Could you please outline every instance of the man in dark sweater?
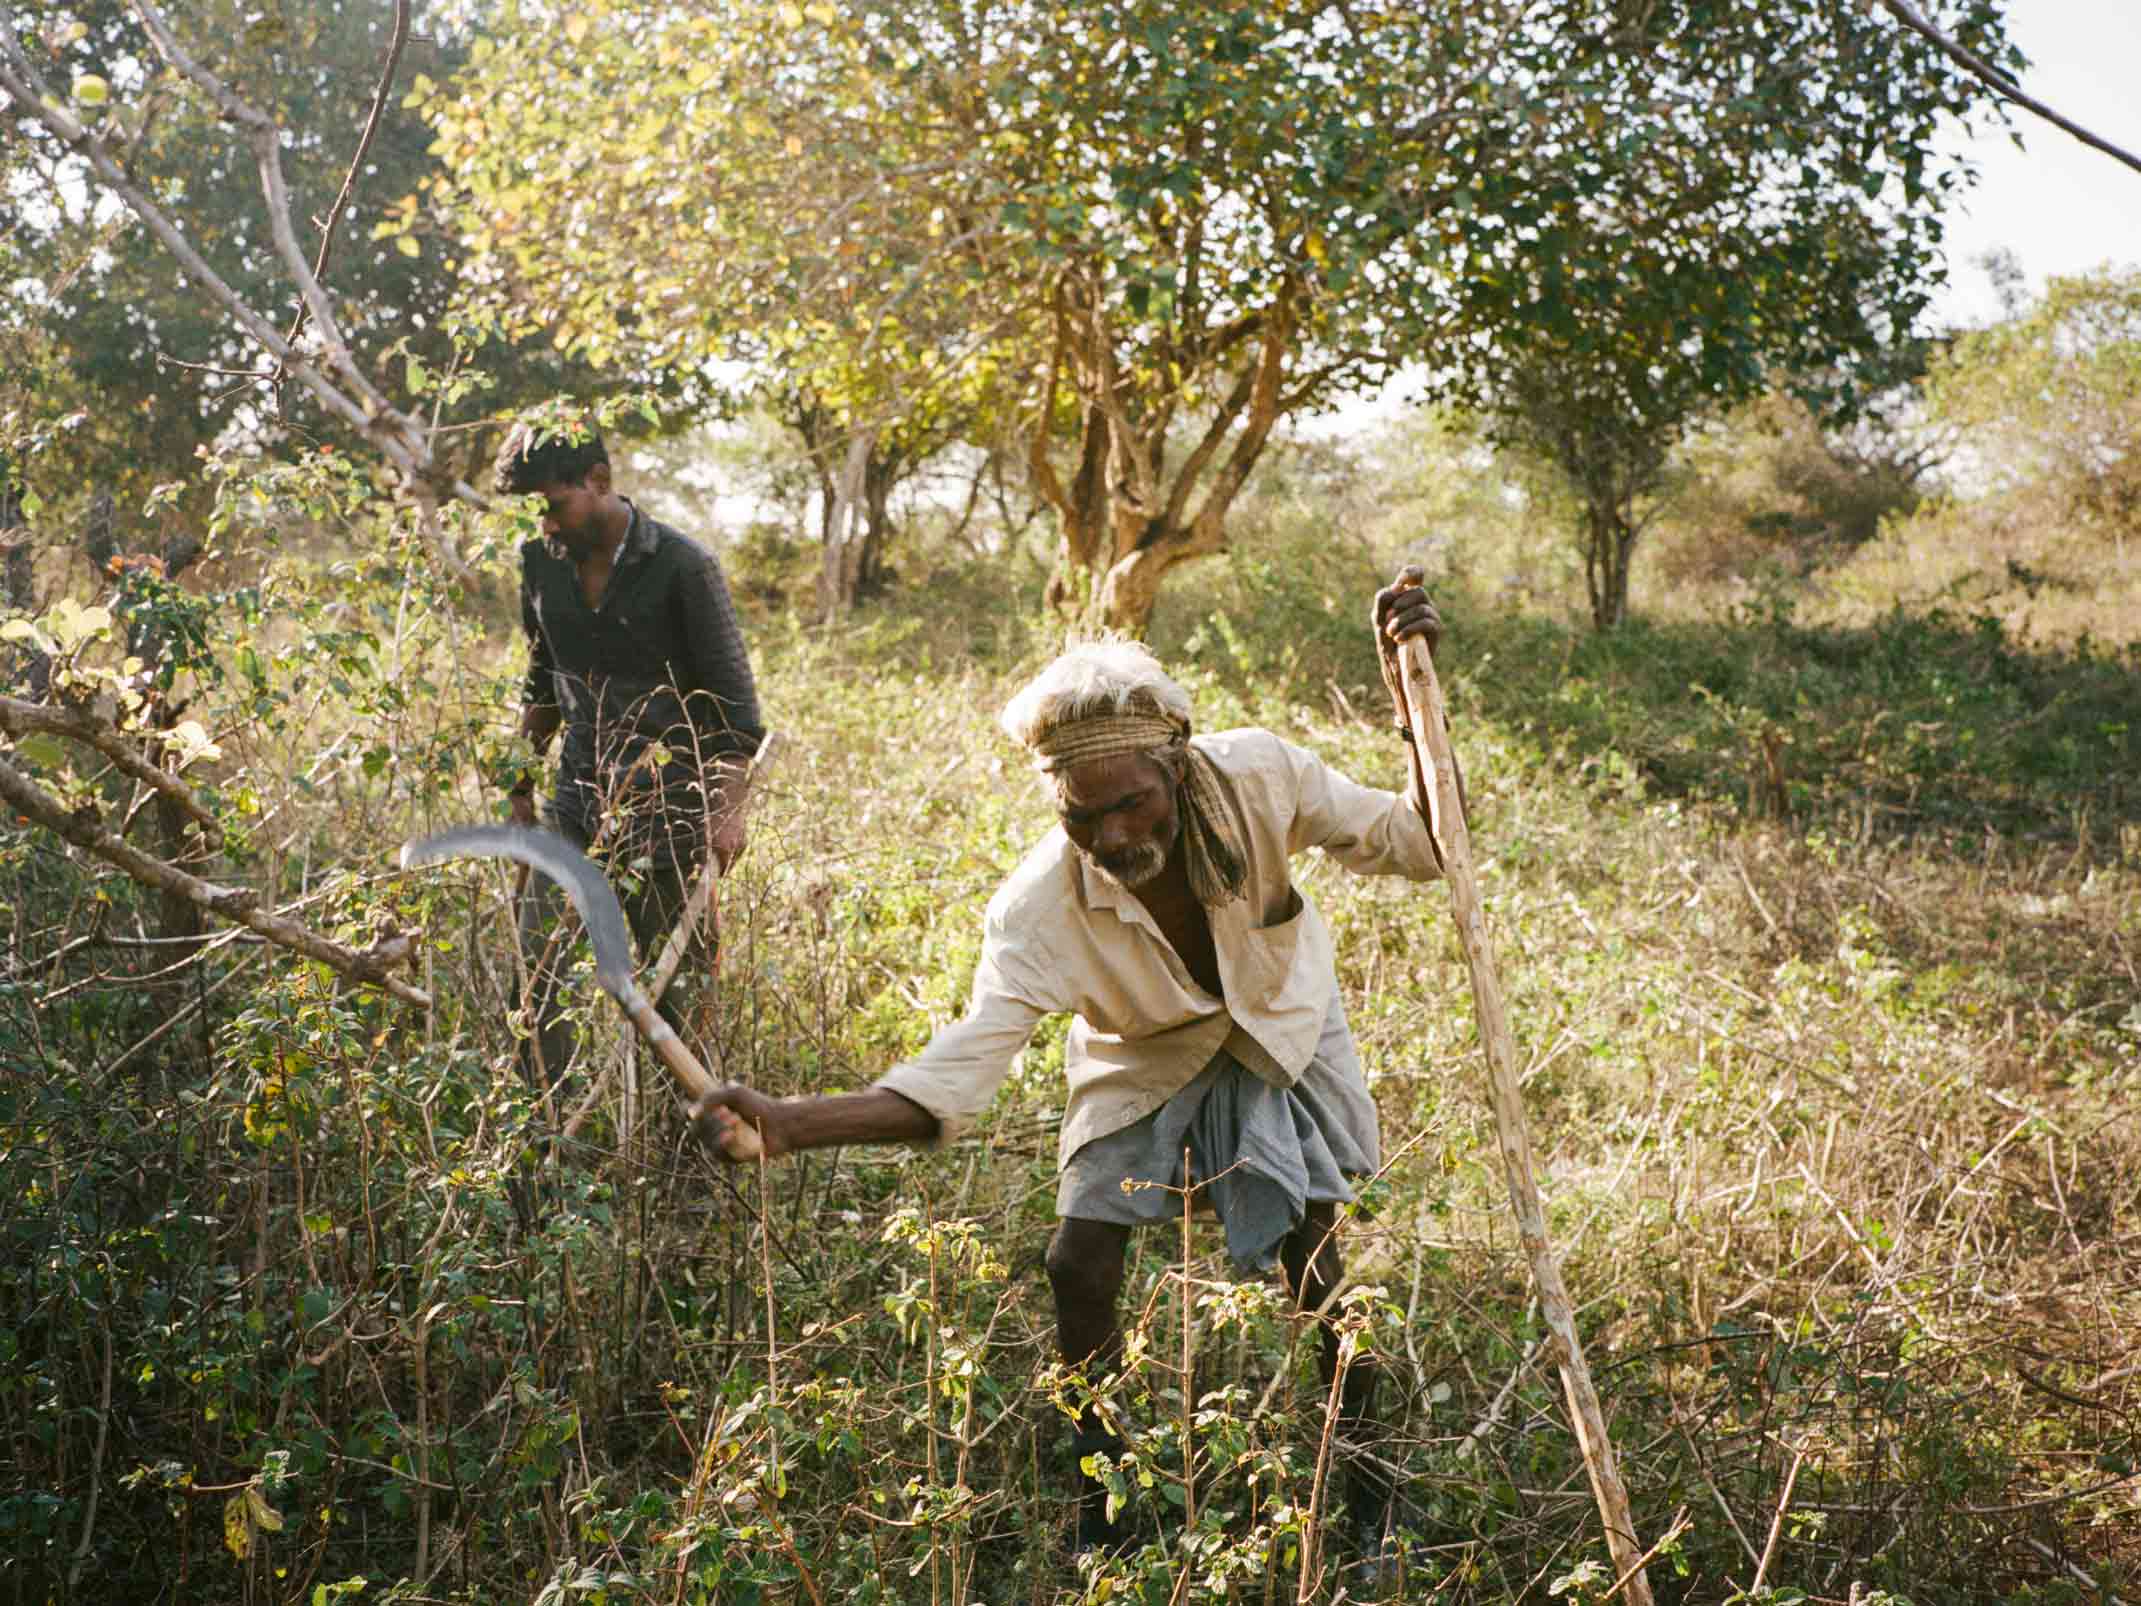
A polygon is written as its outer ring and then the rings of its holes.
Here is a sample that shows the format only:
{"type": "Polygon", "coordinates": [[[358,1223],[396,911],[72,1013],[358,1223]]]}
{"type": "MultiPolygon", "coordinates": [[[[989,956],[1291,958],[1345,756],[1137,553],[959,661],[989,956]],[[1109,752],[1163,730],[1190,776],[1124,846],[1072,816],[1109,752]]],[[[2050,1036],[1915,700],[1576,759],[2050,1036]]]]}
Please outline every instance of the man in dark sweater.
{"type": "MultiPolygon", "coordinates": [[[[604,443],[588,422],[563,413],[513,430],[496,460],[499,489],[544,500],[543,539],[522,546],[522,616],[531,646],[520,727],[539,755],[563,729],[557,788],[544,811],[548,825],[609,863],[641,954],[665,940],[684,906],[696,871],[709,854],[724,873],[744,846],[742,795],[746,765],[764,736],[752,671],[723,574],[711,553],[616,494],[604,443]]],[[[533,1033],[522,1050],[522,1065],[539,1087],[555,1086],[576,1046],[572,1023],[553,1006],[562,955],[551,934],[563,900],[538,876],[521,904],[518,926],[531,980],[528,1007],[533,1033]]],[[[523,825],[536,822],[535,774],[526,768],[510,790],[512,818],[523,825]]]]}

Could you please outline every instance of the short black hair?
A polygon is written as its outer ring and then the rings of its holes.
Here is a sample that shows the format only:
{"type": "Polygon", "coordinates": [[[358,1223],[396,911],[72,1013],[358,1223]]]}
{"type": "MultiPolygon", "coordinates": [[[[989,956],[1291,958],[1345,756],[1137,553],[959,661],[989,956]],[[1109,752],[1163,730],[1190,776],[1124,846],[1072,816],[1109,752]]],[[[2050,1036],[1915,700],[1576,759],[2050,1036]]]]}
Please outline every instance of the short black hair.
{"type": "Polygon", "coordinates": [[[578,484],[594,466],[610,462],[604,441],[582,409],[553,405],[513,425],[495,461],[495,482],[501,494],[522,495],[552,483],[578,484]]]}

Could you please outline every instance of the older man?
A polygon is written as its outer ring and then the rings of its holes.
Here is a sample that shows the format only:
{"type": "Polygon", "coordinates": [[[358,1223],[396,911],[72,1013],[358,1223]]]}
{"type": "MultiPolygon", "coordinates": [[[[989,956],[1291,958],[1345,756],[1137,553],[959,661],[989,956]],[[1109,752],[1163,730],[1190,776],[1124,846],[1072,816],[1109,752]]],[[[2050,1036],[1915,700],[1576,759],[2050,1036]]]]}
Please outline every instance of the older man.
{"type": "MultiPolygon", "coordinates": [[[[1192,735],[1190,699],[1140,644],[1112,639],[1071,648],[1011,699],[1001,723],[1050,781],[1061,824],[1032,849],[991,900],[968,1013],[861,1094],[774,1100],[741,1086],[722,1089],[697,1112],[709,1136],[747,1120],[773,1155],[848,1143],[951,1140],[985,1108],[1038,1021],[1057,1011],[1075,1015],[1065,1058],[1069,1089],[1059,1148],[1058,1226],[1046,1255],[1063,1361],[1098,1376],[1120,1347],[1116,1312],[1130,1227],[1176,1217],[1180,1204],[1164,1190],[1194,1183],[1218,1211],[1232,1258],[1248,1268],[1280,1266],[1301,1309],[1325,1311],[1342,1273],[1333,1230],[1350,1181],[1379,1167],[1379,1126],[1337,992],[1330,934],[1290,877],[1290,858],[1313,845],[1359,874],[1438,875],[1417,759],[1404,796],[1361,787],[1267,730],[1192,735]]],[[[1435,644],[1441,623],[1410,568],[1372,604],[1383,673],[1405,727],[1396,649],[1411,636],[1435,644]]],[[[1366,1459],[1349,1462],[1348,1507],[1375,1566],[1391,1490],[1366,1459]]],[[[1349,1372],[1338,1428],[1348,1446],[1373,1440],[1372,1372],[1349,1372]]],[[[1081,1485],[1077,1548],[1117,1541],[1097,1484],[1081,1485]]],[[[1073,1440],[1078,1459],[1122,1449],[1106,1426],[1089,1416],[1073,1440]]],[[[1335,1372],[1337,1336],[1326,1318],[1321,1356],[1327,1381],[1335,1372]]]]}

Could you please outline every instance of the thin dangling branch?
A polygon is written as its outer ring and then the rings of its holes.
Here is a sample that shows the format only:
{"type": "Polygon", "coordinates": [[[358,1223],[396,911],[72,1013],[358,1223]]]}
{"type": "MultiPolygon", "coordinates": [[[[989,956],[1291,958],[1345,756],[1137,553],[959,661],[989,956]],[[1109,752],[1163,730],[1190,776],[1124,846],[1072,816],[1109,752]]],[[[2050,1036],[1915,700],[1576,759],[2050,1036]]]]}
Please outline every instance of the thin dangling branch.
{"type": "Polygon", "coordinates": [[[2001,97],[2012,101],[2086,144],[2141,172],[2141,159],[2079,125],[2023,92],[2013,78],[1998,70],[1931,24],[1906,0],[1877,0],[1878,4],[1911,31],[1918,34],[2001,97]]]}

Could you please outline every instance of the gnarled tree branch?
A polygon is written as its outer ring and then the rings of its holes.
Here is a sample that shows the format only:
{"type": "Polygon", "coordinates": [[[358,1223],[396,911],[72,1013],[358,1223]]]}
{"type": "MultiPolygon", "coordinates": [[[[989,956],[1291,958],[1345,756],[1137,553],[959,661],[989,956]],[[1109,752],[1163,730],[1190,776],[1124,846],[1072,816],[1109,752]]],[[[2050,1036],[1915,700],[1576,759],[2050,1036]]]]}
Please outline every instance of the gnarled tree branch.
{"type": "Polygon", "coordinates": [[[212,852],[221,848],[225,837],[220,823],[176,776],[154,764],[119,731],[82,711],[0,696],[0,729],[13,739],[35,731],[62,736],[91,747],[127,775],[147,785],[182,809],[203,831],[206,844],[212,852]]]}
{"type": "MultiPolygon", "coordinates": [[[[213,73],[183,52],[161,13],[147,0],[135,0],[134,7],[169,70],[195,84],[250,143],[257,158],[275,249],[324,343],[323,361],[300,350],[214,270],[168,212],[130,177],[107,143],[51,93],[19,46],[10,8],[0,3],[0,89],[20,117],[34,120],[85,161],[95,182],[118,199],[168,252],[183,272],[274,360],[278,370],[293,375],[329,413],[345,422],[380,452],[409,485],[484,505],[482,495],[443,468],[423,422],[397,409],[358,366],[343,337],[320,279],[305,259],[292,223],[280,155],[281,131],[269,116],[241,99],[213,73]]],[[[469,580],[472,572],[459,555],[430,540],[438,559],[456,579],[469,580]]]]}
{"type": "Polygon", "coordinates": [[[398,937],[373,950],[359,951],[324,938],[303,925],[259,906],[259,894],[250,888],[217,886],[141,851],[106,827],[92,812],[71,812],[6,760],[0,758],[0,797],[15,811],[67,841],[122,870],[134,880],[184,898],[221,919],[243,925],[280,946],[321,963],[354,982],[376,986],[419,1008],[431,1008],[430,995],[393,975],[390,967],[406,961],[413,948],[410,938],[398,937]]]}
{"type": "Polygon", "coordinates": [[[353,390],[366,408],[409,437],[413,456],[429,457],[417,444],[414,424],[402,417],[355,364],[322,283],[306,261],[291,220],[289,194],[281,162],[281,130],[272,117],[239,96],[216,75],[185,52],[157,7],[148,0],[134,0],[133,8],[159,54],[173,70],[205,92],[223,116],[243,131],[256,156],[271,234],[280,257],[326,347],[328,360],[344,384],[353,390]]]}

